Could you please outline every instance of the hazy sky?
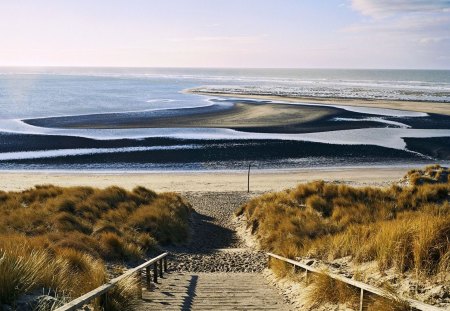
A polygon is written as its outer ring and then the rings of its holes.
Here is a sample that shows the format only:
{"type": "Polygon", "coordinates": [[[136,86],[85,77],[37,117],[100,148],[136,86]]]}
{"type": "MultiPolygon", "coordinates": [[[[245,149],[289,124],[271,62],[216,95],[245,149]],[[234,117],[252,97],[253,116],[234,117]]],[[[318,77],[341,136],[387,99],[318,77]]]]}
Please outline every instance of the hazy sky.
{"type": "Polygon", "coordinates": [[[47,66],[116,66],[208,67],[292,67],[373,68],[425,68],[450,69],[450,1],[428,0],[0,0],[0,66],[30,65],[47,66]]]}

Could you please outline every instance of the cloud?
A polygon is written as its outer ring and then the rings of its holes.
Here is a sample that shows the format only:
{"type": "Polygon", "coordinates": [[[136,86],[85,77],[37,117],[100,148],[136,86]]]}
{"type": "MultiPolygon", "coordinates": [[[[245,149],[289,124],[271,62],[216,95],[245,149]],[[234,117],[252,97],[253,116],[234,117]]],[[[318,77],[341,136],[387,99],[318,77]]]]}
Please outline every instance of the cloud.
{"type": "Polygon", "coordinates": [[[438,39],[425,39],[420,42],[416,37],[425,38],[440,38],[448,36],[448,30],[450,26],[450,0],[351,0],[351,7],[362,14],[371,17],[370,19],[364,19],[340,30],[350,33],[365,33],[393,35],[396,34],[410,39],[414,37],[414,41],[424,43],[438,42],[438,39]]]}
{"type": "Polygon", "coordinates": [[[384,58],[385,67],[416,67],[418,63],[428,64],[433,62],[443,68],[448,68],[448,59],[441,56],[450,54],[450,13],[450,0],[445,1],[441,0],[347,0],[352,9],[360,14],[359,18],[339,30],[351,42],[358,43],[353,45],[364,50],[359,54],[370,54],[372,50],[376,52],[374,59],[384,58]]]}
{"type": "Polygon", "coordinates": [[[433,16],[433,18],[425,18],[420,15],[405,15],[390,19],[385,19],[381,22],[378,20],[371,21],[363,23],[359,23],[348,26],[342,29],[343,31],[352,33],[361,32],[374,31],[388,33],[407,33],[412,34],[429,33],[434,34],[442,32],[448,33],[448,28],[450,24],[450,16],[433,16]]]}
{"type": "Polygon", "coordinates": [[[421,14],[426,13],[445,13],[450,11],[450,0],[351,0],[351,7],[355,10],[365,15],[377,18],[382,18],[391,15],[409,13],[417,13],[421,14]]]}

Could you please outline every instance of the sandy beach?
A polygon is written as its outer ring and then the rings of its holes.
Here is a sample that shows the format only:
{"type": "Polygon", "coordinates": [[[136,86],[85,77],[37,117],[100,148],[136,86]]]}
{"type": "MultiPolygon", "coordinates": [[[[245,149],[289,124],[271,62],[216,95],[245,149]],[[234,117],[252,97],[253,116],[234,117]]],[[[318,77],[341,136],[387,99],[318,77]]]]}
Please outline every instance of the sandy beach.
{"type": "MultiPolygon", "coordinates": [[[[151,173],[147,172],[139,173],[123,172],[117,173],[69,172],[10,172],[2,171],[0,175],[0,190],[7,191],[17,191],[26,189],[39,184],[52,184],[62,186],[92,186],[101,188],[116,185],[127,189],[131,189],[139,185],[159,192],[172,191],[180,192],[195,191],[209,191],[213,192],[234,191],[247,191],[247,171],[223,172],[181,172],[151,173]]],[[[345,183],[358,186],[372,185],[377,186],[386,186],[404,176],[409,168],[394,167],[390,168],[350,168],[299,170],[251,171],[250,186],[252,192],[276,191],[293,187],[299,183],[317,180],[322,180],[345,183]]]]}
{"type": "Polygon", "coordinates": [[[437,114],[450,115],[450,103],[435,102],[413,101],[389,100],[356,99],[350,98],[338,98],[316,97],[294,97],[269,95],[235,94],[229,93],[209,92],[193,90],[188,90],[185,92],[201,95],[207,95],[223,97],[241,98],[265,100],[274,100],[288,102],[313,103],[327,105],[357,106],[362,107],[378,108],[404,110],[437,114]]]}

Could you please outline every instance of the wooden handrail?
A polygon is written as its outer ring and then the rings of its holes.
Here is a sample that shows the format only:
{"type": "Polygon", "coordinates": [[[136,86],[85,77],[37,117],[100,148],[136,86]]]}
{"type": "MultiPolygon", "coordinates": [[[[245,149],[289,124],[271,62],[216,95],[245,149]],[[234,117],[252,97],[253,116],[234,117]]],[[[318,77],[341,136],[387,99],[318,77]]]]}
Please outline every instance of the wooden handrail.
{"type": "MultiPolygon", "coordinates": [[[[136,273],[141,271],[143,269],[148,268],[151,264],[155,264],[155,271],[157,271],[157,265],[160,260],[160,276],[162,276],[162,263],[164,258],[164,267],[167,272],[167,257],[169,253],[166,252],[134,268],[129,270],[120,276],[115,278],[95,289],[73,300],[61,307],[60,307],[54,311],[71,311],[81,307],[87,304],[94,299],[104,294],[105,294],[115,286],[122,280],[136,273]]],[[[150,281],[149,269],[146,269],[147,275],[147,285],[149,285],[150,281]]],[[[157,282],[157,273],[154,273],[154,281],[157,282]]],[[[142,286],[139,283],[138,286],[142,286]]]]}
{"type": "MultiPolygon", "coordinates": [[[[318,274],[324,274],[332,278],[345,283],[361,289],[360,302],[360,310],[362,310],[363,301],[364,297],[364,290],[371,293],[388,299],[393,297],[390,293],[385,290],[378,288],[362,282],[347,278],[343,276],[332,273],[325,273],[320,270],[294,260],[287,258],[271,253],[267,253],[270,259],[271,257],[291,264],[296,267],[299,267],[307,271],[318,274]]],[[[425,311],[442,311],[443,309],[409,298],[401,297],[403,299],[408,302],[411,307],[418,310],[425,311]]]]}

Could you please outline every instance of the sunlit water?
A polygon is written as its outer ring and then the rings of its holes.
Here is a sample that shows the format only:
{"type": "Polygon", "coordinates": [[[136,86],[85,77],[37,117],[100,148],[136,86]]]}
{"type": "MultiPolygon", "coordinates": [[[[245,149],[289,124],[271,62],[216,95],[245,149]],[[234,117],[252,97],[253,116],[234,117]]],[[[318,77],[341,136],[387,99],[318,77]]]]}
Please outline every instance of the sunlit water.
{"type": "MultiPolygon", "coordinates": [[[[246,133],[229,129],[180,129],[174,128],[156,129],[55,129],[32,126],[24,123],[20,120],[53,116],[71,116],[115,112],[119,113],[149,111],[163,113],[169,109],[188,109],[194,107],[221,105],[220,101],[211,101],[213,97],[188,94],[181,91],[194,88],[222,92],[231,92],[243,94],[285,95],[349,98],[392,99],[423,101],[423,105],[427,105],[429,100],[450,103],[450,71],[402,70],[325,70],[231,69],[172,69],[60,68],[41,69],[33,68],[0,68],[0,132],[89,138],[97,140],[140,139],[151,137],[162,137],[197,140],[239,140],[243,139],[262,140],[268,139],[352,145],[373,145],[401,150],[405,149],[404,137],[450,137],[450,129],[413,129],[397,120],[385,120],[384,117],[411,117],[418,118],[428,116],[423,113],[383,109],[336,106],[350,111],[372,115],[371,121],[380,122],[392,127],[300,134],[246,133]]],[[[38,150],[26,150],[0,153],[0,160],[29,159],[61,157],[119,152],[138,152],[158,149],[158,146],[149,146],[142,149],[132,149],[136,147],[101,148],[38,150]]],[[[189,148],[201,148],[193,144],[180,144],[180,147],[160,147],[166,150],[189,148]]],[[[338,121],[354,122],[359,120],[342,120],[338,121]]]]}

